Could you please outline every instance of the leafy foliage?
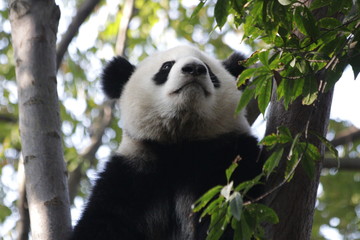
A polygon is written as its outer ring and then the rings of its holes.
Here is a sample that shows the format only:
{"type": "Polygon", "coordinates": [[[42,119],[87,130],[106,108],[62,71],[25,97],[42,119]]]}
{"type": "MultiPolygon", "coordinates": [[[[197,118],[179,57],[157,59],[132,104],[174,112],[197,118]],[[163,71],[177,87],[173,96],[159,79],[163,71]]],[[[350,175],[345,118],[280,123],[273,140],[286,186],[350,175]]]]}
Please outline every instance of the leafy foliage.
{"type": "Polygon", "coordinates": [[[227,169],[226,174],[228,184],[224,186],[217,186],[211,189],[195,202],[193,206],[193,211],[198,212],[202,210],[200,217],[200,220],[206,216],[210,216],[210,224],[208,232],[207,240],[218,240],[229,226],[234,230],[234,239],[250,239],[254,237],[258,239],[263,237],[263,231],[262,224],[266,222],[276,224],[279,220],[274,211],[266,206],[258,203],[244,202],[243,196],[245,196],[249,189],[258,184],[260,184],[261,175],[250,181],[242,183],[235,187],[231,177],[238,164],[235,162],[227,169]]]}
{"type": "MultiPolygon", "coordinates": [[[[312,1],[274,0],[242,1],[230,0],[216,1],[214,11],[215,19],[219,28],[223,28],[230,13],[234,19],[234,26],[243,28],[244,32],[243,40],[250,44],[260,40],[267,44],[263,48],[258,50],[240,64],[246,67],[250,67],[257,63],[256,68],[249,68],[240,75],[238,81],[238,87],[246,86],[236,111],[243,109],[253,97],[257,99],[259,109],[263,115],[270,101],[273,90],[275,90],[278,101],[282,100],[286,110],[295,99],[302,97],[302,105],[315,105],[319,95],[331,89],[339,78],[347,64],[351,64],[357,77],[360,62],[353,61],[360,56],[359,42],[360,32],[358,26],[360,25],[359,2],[354,4],[352,0],[338,1],[326,1],[318,0],[312,1]],[[318,16],[319,10],[326,14],[318,16]]],[[[286,127],[279,127],[277,132],[265,137],[260,143],[271,149],[272,153],[265,163],[263,169],[264,174],[267,178],[274,172],[285,154],[287,161],[283,183],[291,180],[296,168],[300,163],[310,178],[314,175],[315,163],[320,157],[320,153],[316,146],[310,143],[307,136],[308,125],[300,132],[292,135],[286,127]]],[[[212,206],[210,210],[206,208],[205,213],[211,215],[211,227],[216,227],[213,222],[221,223],[220,229],[226,228],[233,216],[240,224],[231,224],[237,233],[235,226],[248,226],[246,221],[226,208],[227,199],[233,198],[242,194],[235,191],[226,198],[223,193],[208,206],[212,206]],[[214,208],[212,203],[216,204],[217,208],[214,208]]],[[[323,137],[313,133],[317,138],[327,146],[331,153],[338,157],[336,149],[323,137]]],[[[256,236],[257,229],[248,227],[240,239],[249,239],[256,236]]],[[[218,239],[220,233],[209,231],[209,239],[218,239]]],[[[231,209],[240,209],[245,212],[242,208],[239,200],[239,206],[231,209]]],[[[203,0],[198,6],[197,11],[204,4],[203,0]]],[[[224,189],[232,187],[231,181],[224,189]]],[[[252,221],[255,216],[250,216],[247,220],[252,221]]]]}
{"type": "MultiPolygon", "coordinates": [[[[263,114],[270,100],[270,92],[276,84],[278,100],[282,99],[286,107],[300,95],[303,99],[303,104],[310,105],[315,102],[319,94],[333,87],[348,63],[354,68],[355,78],[359,72],[359,61],[355,60],[359,58],[360,53],[358,41],[360,34],[358,27],[360,23],[359,6],[358,2],[354,5],[352,0],[338,1],[329,1],[315,0],[309,5],[307,1],[303,2],[288,0],[273,0],[243,1],[228,0],[226,1],[217,1],[215,8],[215,18],[219,27],[223,27],[228,14],[234,14],[234,25],[244,28],[244,40],[249,43],[261,40],[267,44],[265,48],[258,50],[248,59],[241,64],[245,66],[250,66],[257,62],[262,64],[256,67],[256,71],[244,71],[239,78],[239,85],[244,84],[249,77],[253,80],[243,94],[247,96],[255,96],[258,100],[259,108],[263,114]],[[316,15],[318,10],[327,7],[327,14],[318,20],[316,15]],[[321,81],[317,80],[317,75],[321,71],[325,72],[325,77],[321,81]],[[274,77],[276,82],[271,82],[274,77]],[[225,7],[230,4],[231,8],[225,7]]],[[[244,107],[249,99],[248,97],[240,102],[239,110],[244,107]]]]}

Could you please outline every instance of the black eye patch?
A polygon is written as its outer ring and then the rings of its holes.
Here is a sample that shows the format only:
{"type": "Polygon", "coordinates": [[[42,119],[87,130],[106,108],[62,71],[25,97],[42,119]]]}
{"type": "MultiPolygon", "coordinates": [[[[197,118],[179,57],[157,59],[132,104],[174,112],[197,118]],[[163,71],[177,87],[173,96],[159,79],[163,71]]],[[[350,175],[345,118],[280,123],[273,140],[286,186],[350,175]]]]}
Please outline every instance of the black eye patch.
{"type": "Polygon", "coordinates": [[[169,73],[172,67],[175,63],[175,61],[170,61],[163,63],[163,64],[159,70],[154,76],[153,79],[156,85],[160,85],[166,82],[168,78],[169,73]]]}
{"type": "Polygon", "coordinates": [[[206,64],[206,66],[208,69],[209,74],[211,81],[213,84],[215,88],[219,88],[220,86],[220,82],[216,75],[212,72],[210,67],[206,64]]]}

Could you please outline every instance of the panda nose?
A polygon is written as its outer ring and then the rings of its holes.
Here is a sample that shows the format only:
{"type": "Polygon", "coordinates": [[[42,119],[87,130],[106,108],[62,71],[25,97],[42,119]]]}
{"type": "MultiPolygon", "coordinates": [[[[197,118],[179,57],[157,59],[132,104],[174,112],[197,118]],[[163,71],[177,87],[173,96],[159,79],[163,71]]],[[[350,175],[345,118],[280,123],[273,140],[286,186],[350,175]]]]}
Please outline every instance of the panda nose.
{"type": "Polygon", "coordinates": [[[207,70],[205,66],[201,64],[195,63],[189,63],[182,67],[182,69],[181,69],[184,74],[188,74],[194,76],[199,76],[205,74],[206,74],[207,70]]]}

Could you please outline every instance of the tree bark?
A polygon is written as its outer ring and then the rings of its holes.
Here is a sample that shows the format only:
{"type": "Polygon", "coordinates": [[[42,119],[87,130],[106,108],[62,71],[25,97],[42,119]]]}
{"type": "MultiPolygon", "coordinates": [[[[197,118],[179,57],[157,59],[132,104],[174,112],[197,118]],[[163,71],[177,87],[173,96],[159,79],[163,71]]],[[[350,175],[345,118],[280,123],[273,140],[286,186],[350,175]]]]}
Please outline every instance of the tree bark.
{"type": "MultiPolygon", "coordinates": [[[[315,174],[311,179],[306,173],[300,164],[296,171],[292,180],[265,198],[265,204],[275,210],[279,217],[279,223],[275,225],[266,225],[266,239],[286,240],[290,239],[295,240],[305,240],[310,239],[317,191],[323,159],[316,163],[315,174]]],[[[309,121],[309,130],[313,131],[322,136],[326,135],[329,118],[333,92],[332,90],[320,95],[316,106],[303,106],[300,98],[289,106],[288,110],[284,109],[282,102],[276,101],[275,95],[271,103],[267,125],[266,135],[276,132],[277,126],[285,126],[289,128],[292,133],[296,133],[303,132],[309,121]]],[[[279,165],[277,172],[270,177],[265,186],[265,192],[272,189],[284,180],[284,172],[287,160],[285,153],[279,165]]],[[[318,139],[309,135],[307,141],[313,144],[320,149],[322,158],[324,154],[324,146],[318,139]]],[[[264,154],[265,159],[269,156],[270,152],[264,154]]]]}
{"type": "Polygon", "coordinates": [[[10,4],[10,17],[12,32],[12,39],[15,55],[19,105],[19,119],[26,180],[26,190],[31,222],[32,239],[51,240],[62,240],[67,238],[71,229],[70,209],[67,180],[67,173],[63,157],[61,134],[61,126],[57,93],[56,68],[56,54],[55,49],[57,28],[60,15],[60,10],[54,1],[21,0],[13,0],[10,4]]]}

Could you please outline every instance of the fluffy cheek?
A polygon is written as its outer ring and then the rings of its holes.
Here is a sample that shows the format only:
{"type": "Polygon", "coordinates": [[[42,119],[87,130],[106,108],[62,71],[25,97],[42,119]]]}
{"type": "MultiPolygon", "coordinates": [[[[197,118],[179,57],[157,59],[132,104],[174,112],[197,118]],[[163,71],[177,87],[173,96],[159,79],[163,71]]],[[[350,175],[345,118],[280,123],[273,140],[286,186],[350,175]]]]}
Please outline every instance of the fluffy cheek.
{"type": "Polygon", "coordinates": [[[136,125],[138,125],[154,114],[154,110],[156,98],[161,94],[156,86],[152,86],[151,84],[136,84],[133,82],[129,82],[129,83],[124,90],[122,96],[121,95],[119,106],[120,104],[121,119],[125,128],[140,127],[136,125]]]}

